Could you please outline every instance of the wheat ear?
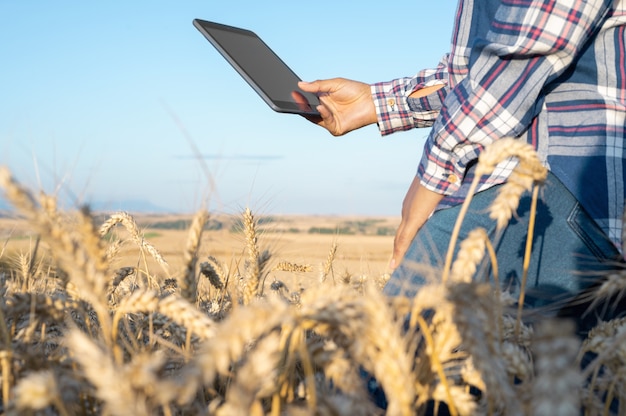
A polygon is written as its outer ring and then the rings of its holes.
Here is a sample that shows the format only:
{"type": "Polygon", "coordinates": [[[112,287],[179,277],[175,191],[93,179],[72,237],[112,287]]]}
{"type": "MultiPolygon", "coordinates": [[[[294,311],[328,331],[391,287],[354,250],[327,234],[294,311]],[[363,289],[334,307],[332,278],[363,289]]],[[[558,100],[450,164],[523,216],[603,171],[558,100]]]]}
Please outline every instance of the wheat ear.
{"type": "MultiPolygon", "coordinates": [[[[330,249],[325,262],[321,271],[320,281],[324,282],[327,279],[328,275],[334,271],[332,267],[337,251],[338,246],[335,240],[330,249]]],[[[332,275],[334,281],[334,272],[332,275]]]]}
{"type": "Polygon", "coordinates": [[[389,414],[408,415],[413,413],[412,405],[415,397],[411,367],[413,358],[402,331],[403,319],[398,319],[391,310],[387,301],[379,291],[367,286],[362,296],[348,287],[341,287],[329,292],[323,285],[318,288],[310,288],[302,295],[302,305],[298,311],[298,319],[303,329],[311,329],[331,339],[347,351],[357,362],[374,375],[377,380],[389,394],[389,414]]]}
{"type": "Polygon", "coordinates": [[[602,280],[602,284],[594,290],[590,297],[592,297],[592,301],[585,313],[587,314],[592,311],[601,304],[606,308],[611,307],[615,308],[626,292],[626,268],[621,265],[617,265],[618,269],[607,272],[602,280]],[[615,295],[615,298],[612,306],[606,301],[615,295]]]}
{"type": "Polygon", "coordinates": [[[535,182],[543,182],[547,176],[547,170],[540,162],[534,149],[528,144],[512,138],[503,138],[493,142],[482,151],[479,157],[474,179],[471,184],[466,198],[457,217],[448,248],[442,276],[442,280],[446,282],[448,277],[456,242],[464,217],[468,211],[471,200],[478,186],[480,178],[484,175],[492,173],[498,164],[502,161],[512,157],[518,158],[520,170],[516,174],[512,174],[512,180],[503,186],[500,192],[504,192],[502,197],[498,196],[494,201],[495,208],[491,209],[490,216],[498,221],[498,228],[504,227],[520,201],[510,197],[509,190],[514,188],[517,193],[520,183],[528,184],[528,178],[532,178],[530,182],[530,187],[535,182]]]}
{"type": "MultiPolygon", "coordinates": [[[[68,273],[70,280],[79,290],[82,297],[90,302],[97,313],[102,333],[107,335],[107,343],[110,332],[110,319],[105,301],[107,284],[106,275],[108,268],[105,259],[105,253],[96,234],[93,220],[87,208],[80,210],[78,214],[79,225],[77,230],[68,230],[60,221],[56,215],[50,218],[47,211],[39,207],[31,194],[17,183],[6,168],[0,168],[0,187],[4,188],[7,197],[25,216],[49,245],[60,266],[68,273]]],[[[70,282],[63,282],[67,286],[70,282]]]]}
{"type": "Polygon", "coordinates": [[[458,414],[443,366],[435,351],[435,346],[433,336],[430,328],[421,314],[411,317],[418,325],[426,343],[427,349],[432,352],[430,356],[432,364],[439,377],[440,382],[445,392],[446,400],[451,416],[457,416],[458,414]]]}
{"type": "Polygon", "coordinates": [[[237,371],[236,376],[226,393],[226,402],[217,410],[219,415],[249,414],[256,400],[271,396],[278,387],[276,383],[279,362],[281,357],[281,351],[279,347],[280,337],[278,333],[271,333],[256,342],[255,348],[251,350],[242,366],[237,371]]]}
{"type": "Polygon", "coordinates": [[[541,323],[538,328],[536,337],[533,347],[537,374],[533,384],[532,414],[541,415],[580,415],[580,393],[583,380],[581,376],[576,357],[580,344],[574,333],[574,324],[568,321],[562,321],[549,320],[541,323]]]}
{"type": "Polygon", "coordinates": [[[168,317],[199,337],[204,340],[213,338],[215,334],[215,324],[209,317],[201,312],[192,304],[186,300],[175,295],[169,295],[159,301],[157,305],[157,311],[162,314],[168,317]]]}
{"type": "Polygon", "coordinates": [[[36,219],[40,214],[38,208],[38,204],[34,197],[28,191],[15,181],[10,172],[6,167],[0,165],[0,185],[4,190],[7,198],[15,207],[19,209],[21,213],[31,220],[36,219]]]}
{"type": "Polygon", "coordinates": [[[208,342],[204,342],[202,347],[194,356],[192,361],[185,367],[180,376],[180,382],[175,383],[176,398],[179,404],[189,403],[195,395],[200,384],[211,385],[218,374],[227,375],[232,375],[233,363],[241,362],[247,350],[254,346],[254,341],[258,340],[282,327],[283,323],[293,319],[284,302],[277,302],[269,298],[264,302],[254,302],[244,308],[235,308],[227,318],[214,326],[215,334],[208,342]]]}
{"type": "Polygon", "coordinates": [[[21,410],[31,409],[36,410],[42,410],[50,405],[54,405],[61,416],[69,416],[69,413],[61,398],[56,379],[52,371],[47,370],[32,373],[21,379],[15,388],[16,406],[21,410]]]}
{"type": "Polygon", "coordinates": [[[452,282],[462,282],[469,283],[472,279],[476,272],[477,266],[484,257],[485,250],[488,239],[486,230],[482,228],[478,228],[471,231],[466,239],[461,243],[460,248],[454,263],[453,262],[450,278],[452,282]]]}
{"type": "Polygon", "coordinates": [[[135,267],[123,267],[116,270],[114,278],[110,283],[109,292],[113,292],[128,276],[138,273],[135,267]]]}
{"type": "Polygon", "coordinates": [[[181,275],[182,277],[179,283],[182,297],[193,304],[197,298],[197,286],[198,284],[196,272],[196,266],[198,258],[198,252],[204,227],[208,219],[209,215],[207,211],[203,209],[196,213],[189,230],[186,248],[184,254],[184,265],[181,275]]]}
{"type": "Polygon", "coordinates": [[[65,341],[73,358],[80,364],[83,373],[87,380],[95,386],[95,395],[103,401],[105,408],[103,412],[118,416],[133,414],[139,416],[148,416],[147,403],[142,398],[138,397],[130,383],[121,370],[114,362],[110,354],[86,335],[75,329],[66,334],[65,341]]]}
{"type": "Polygon", "coordinates": [[[439,283],[424,286],[413,299],[412,311],[410,315],[408,333],[412,335],[410,342],[414,349],[415,361],[414,376],[416,380],[417,398],[417,406],[421,408],[431,399],[447,403],[451,413],[456,413],[462,415],[472,414],[472,399],[454,384],[460,377],[454,371],[461,362],[468,361],[466,354],[459,346],[461,342],[459,332],[452,321],[452,317],[455,312],[451,303],[447,298],[447,285],[439,283]]]}
{"type": "Polygon", "coordinates": [[[114,329],[116,330],[120,320],[125,314],[134,313],[158,312],[166,316],[197,335],[203,339],[208,339],[213,337],[215,332],[213,321],[201,312],[185,299],[173,294],[160,298],[155,291],[148,290],[144,291],[137,291],[120,303],[114,315],[114,329]]]}
{"type": "Polygon", "coordinates": [[[133,217],[129,214],[125,212],[118,212],[111,215],[108,220],[102,224],[99,231],[101,236],[106,235],[115,225],[120,224],[127,230],[139,248],[148,252],[157,262],[168,275],[169,273],[169,266],[159,251],[151,244],[146,241],[144,235],[139,229],[133,217]]]}
{"type": "Polygon", "coordinates": [[[247,305],[251,302],[252,299],[258,295],[259,291],[260,272],[259,265],[259,261],[260,257],[257,238],[257,225],[254,217],[250,209],[246,208],[243,214],[243,229],[246,241],[247,263],[243,292],[243,303],[247,305]]]}
{"type": "Polygon", "coordinates": [[[367,354],[374,364],[373,370],[378,380],[390,396],[388,410],[389,414],[408,415],[413,413],[413,405],[415,398],[412,369],[414,357],[403,332],[404,317],[396,315],[381,292],[370,286],[366,286],[364,294],[364,308],[368,321],[364,341],[367,354]]]}
{"type": "Polygon", "coordinates": [[[471,356],[476,369],[481,373],[486,387],[485,393],[491,406],[504,406],[507,415],[521,414],[521,405],[508,377],[508,373],[502,355],[500,342],[497,338],[496,320],[493,314],[494,306],[499,300],[495,299],[490,283],[460,283],[448,287],[448,295],[450,303],[454,306],[452,317],[460,333],[464,348],[471,356]]]}
{"type": "Polygon", "coordinates": [[[93,218],[88,207],[83,207],[79,212],[79,237],[83,254],[77,251],[76,256],[83,256],[87,258],[81,261],[93,263],[93,266],[86,266],[90,268],[85,272],[85,277],[93,280],[90,284],[93,297],[100,300],[105,299],[108,285],[106,275],[108,271],[108,264],[106,260],[106,252],[96,229],[93,218]],[[92,272],[89,272],[91,268],[96,269],[92,272]]]}
{"type": "Polygon", "coordinates": [[[322,369],[327,379],[340,391],[344,394],[352,396],[358,396],[365,398],[367,395],[362,377],[349,358],[348,354],[344,350],[339,348],[333,341],[320,338],[318,341],[310,343],[309,348],[313,364],[318,368],[322,369]]]}
{"type": "Polygon", "coordinates": [[[224,290],[225,288],[224,280],[225,274],[223,269],[221,265],[217,259],[213,256],[209,256],[207,262],[200,263],[200,272],[208,279],[210,284],[215,288],[219,290],[224,290]]]}
{"type": "Polygon", "coordinates": [[[594,384],[598,376],[601,371],[609,371],[612,373],[619,373],[626,359],[626,350],[622,347],[626,341],[626,318],[618,318],[605,322],[601,322],[590,331],[579,352],[578,360],[580,361],[585,353],[592,352],[596,356],[593,362],[586,367],[583,374],[583,380],[592,377],[590,385],[587,390],[592,391],[598,390],[594,384]]]}
{"type": "Polygon", "coordinates": [[[306,273],[312,271],[312,267],[309,265],[302,265],[285,261],[279,261],[272,269],[272,271],[280,271],[300,273],[306,273]]]}

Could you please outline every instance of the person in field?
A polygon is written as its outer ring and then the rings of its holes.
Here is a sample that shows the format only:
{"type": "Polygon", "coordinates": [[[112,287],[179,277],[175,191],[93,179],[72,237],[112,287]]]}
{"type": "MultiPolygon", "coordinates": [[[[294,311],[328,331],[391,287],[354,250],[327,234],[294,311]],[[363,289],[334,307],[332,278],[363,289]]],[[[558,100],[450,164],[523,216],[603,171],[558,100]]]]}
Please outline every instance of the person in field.
{"type": "MultiPolygon", "coordinates": [[[[625,199],[626,97],[626,0],[459,0],[450,49],[435,68],[421,71],[414,76],[372,85],[342,78],[299,83],[300,89],[319,95],[321,104],[317,109],[322,116],[308,119],[338,136],[374,123],[384,136],[403,130],[428,127],[430,131],[416,173],[402,204],[402,219],[395,238],[390,266],[394,271],[384,291],[390,295],[413,295],[427,278],[416,263],[441,266],[459,210],[473,179],[477,158],[486,146],[505,137],[531,144],[549,173],[539,199],[525,301],[530,306],[552,305],[555,310],[596,283],[605,270],[623,266],[622,219],[625,199]]],[[[495,235],[495,223],[485,211],[517,163],[515,158],[502,161],[491,175],[482,177],[463,225],[460,240],[477,227],[484,227],[494,239],[502,285],[514,295],[520,292],[523,258],[529,219],[530,194],[522,195],[518,210],[503,233],[495,235]]],[[[419,42],[407,41],[406,53],[419,53],[419,42]]]]}

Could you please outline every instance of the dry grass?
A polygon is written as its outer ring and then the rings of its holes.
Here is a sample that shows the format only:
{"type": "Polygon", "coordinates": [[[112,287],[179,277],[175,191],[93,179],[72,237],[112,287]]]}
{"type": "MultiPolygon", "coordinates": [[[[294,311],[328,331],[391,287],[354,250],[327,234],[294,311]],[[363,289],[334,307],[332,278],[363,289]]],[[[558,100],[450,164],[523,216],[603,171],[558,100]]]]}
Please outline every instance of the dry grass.
{"type": "MultiPolygon", "coordinates": [[[[540,321],[535,329],[516,309],[515,301],[495,287],[472,279],[478,263],[493,250],[484,230],[477,230],[461,245],[457,258],[449,260],[441,278],[422,288],[414,298],[387,298],[379,291],[389,277],[385,274],[386,254],[376,259],[382,266],[352,273],[339,271],[347,236],[316,235],[326,245],[314,256],[282,250],[249,209],[242,214],[238,244],[224,249],[225,239],[204,231],[212,216],[201,209],[189,223],[185,241],[166,229],[151,238],[128,213],[116,213],[99,221],[87,209],[59,213],[52,197],[44,195],[37,199],[1,168],[0,186],[25,221],[17,222],[10,235],[33,233],[19,256],[6,242],[0,252],[2,300],[0,304],[0,370],[3,414],[116,415],[327,415],[410,415],[445,409],[451,415],[587,415],[623,414],[626,397],[626,323],[622,320],[599,323],[583,343],[575,337],[572,325],[563,321],[540,321]],[[388,404],[386,412],[376,407],[367,391],[364,373],[371,374],[385,394],[388,404]],[[583,369],[581,361],[591,353],[597,357],[583,369]],[[168,248],[159,251],[157,241],[170,241],[168,248]]],[[[512,184],[493,207],[493,219],[504,228],[522,189],[533,189],[544,179],[528,148],[517,145],[491,149],[480,162],[485,173],[503,156],[521,159],[512,184]]],[[[597,294],[599,301],[623,292],[623,270],[616,270],[597,294]]],[[[283,245],[290,246],[304,235],[282,233],[283,245]]]]}

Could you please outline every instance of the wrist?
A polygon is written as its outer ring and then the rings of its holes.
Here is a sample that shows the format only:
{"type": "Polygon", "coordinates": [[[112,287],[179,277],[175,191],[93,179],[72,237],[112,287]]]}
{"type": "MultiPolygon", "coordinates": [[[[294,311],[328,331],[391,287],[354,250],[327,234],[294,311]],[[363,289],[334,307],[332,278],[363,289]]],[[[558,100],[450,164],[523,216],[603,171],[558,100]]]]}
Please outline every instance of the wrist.
{"type": "Polygon", "coordinates": [[[431,94],[437,91],[445,86],[446,85],[442,83],[440,84],[434,85],[421,88],[413,92],[408,96],[411,98],[421,98],[431,94]]]}

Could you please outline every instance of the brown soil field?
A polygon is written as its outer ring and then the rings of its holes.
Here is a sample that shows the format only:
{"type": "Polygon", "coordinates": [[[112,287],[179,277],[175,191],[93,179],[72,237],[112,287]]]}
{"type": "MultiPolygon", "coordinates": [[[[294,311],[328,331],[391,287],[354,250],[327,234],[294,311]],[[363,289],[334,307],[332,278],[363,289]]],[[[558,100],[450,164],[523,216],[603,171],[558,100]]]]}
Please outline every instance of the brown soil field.
{"type": "MultiPolygon", "coordinates": [[[[388,217],[293,216],[257,216],[257,240],[260,251],[268,250],[271,255],[268,265],[269,270],[281,261],[309,267],[309,272],[289,272],[273,271],[267,277],[268,281],[281,280],[293,290],[300,286],[304,287],[319,279],[332,247],[336,243],[336,250],[329,278],[341,279],[347,276],[353,278],[378,278],[386,273],[393,243],[393,237],[400,218],[388,217]]],[[[122,225],[114,227],[115,238],[125,241],[112,267],[133,266],[163,277],[175,277],[183,267],[183,256],[192,215],[137,215],[133,216],[146,241],[154,246],[169,264],[169,268],[166,272],[146,253],[142,254],[122,225]]],[[[199,262],[205,261],[207,256],[215,257],[232,272],[242,267],[246,257],[245,248],[245,237],[241,229],[241,217],[234,215],[212,215],[203,234],[199,252],[199,262]]],[[[22,219],[0,218],[0,260],[6,263],[17,262],[18,254],[32,252],[37,237],[22,219]]],[[[100,223],[108,219],[108,214],[95,214],[96,222],[100,223]]],[[[42,244],[39,248],[39,255],[47,248],[42,244]]]]}

